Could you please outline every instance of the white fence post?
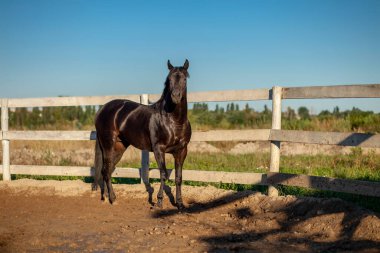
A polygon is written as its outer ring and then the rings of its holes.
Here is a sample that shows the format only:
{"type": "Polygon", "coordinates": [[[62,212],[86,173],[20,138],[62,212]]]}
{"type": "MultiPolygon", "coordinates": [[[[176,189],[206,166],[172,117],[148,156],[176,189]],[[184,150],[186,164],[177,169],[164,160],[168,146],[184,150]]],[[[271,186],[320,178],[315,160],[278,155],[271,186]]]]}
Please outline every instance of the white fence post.
{"type": "MultiPolygon", "coordinates": [[[[149,151],[143,150],[141,154],[141,184],[149,185],[149,151]]],[[[144,105],[148,105],[149,103],[149,99],[148,94],[142,94],[140,97],[140,103],[144,105]]]]}
{"type": "MultiPolygon", "coordinates": [[[[2,142],[3,156],[2,161],[3,177],[3,181],[9,181],[11,180],[10,169],[10,159],[9,144],[9,140],[4,140],[3,138],[2,142]]],[[[3,132],[8,131],[8,99],[1,99],[1,129],[3,135],[3,132]]]]}
{"type": "MultiPolygon", "coordinates": [[[[282,88],[278,86],[274,86],[272,89],[272,129],[277,129],[277,130],[281,129],[281,104],[282,92],[282,88]]],[[[271,154],[270,163],[270,172],[279,172],[280,158],[280,141],[271,141],[270,150],[271,154]]],[[[269,185],[268,190],[268,195],[271,196],[278,196],[278,191],[273,185],[269,185]]]]}

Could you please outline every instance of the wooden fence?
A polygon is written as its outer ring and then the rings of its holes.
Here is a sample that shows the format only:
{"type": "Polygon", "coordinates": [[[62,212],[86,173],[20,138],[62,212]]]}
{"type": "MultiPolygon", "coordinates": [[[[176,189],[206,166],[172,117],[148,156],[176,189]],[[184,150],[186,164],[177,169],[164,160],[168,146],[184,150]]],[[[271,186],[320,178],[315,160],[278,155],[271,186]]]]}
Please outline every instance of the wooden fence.
{"type": "MultiPolygon", "coordinates": [[[[201,132],[194,132],[191,141],[271,141],[271,149],[270,168],[268,173],[200,171],[194,170],[183,170],[183,179],[194,181],[269,185],[268,193],[272,196],[278,195],[275,185],[288,185],[380,197],[380,182],[375,182],[329,178],[313,176],[279,173],[281,142],[291,142],[380,148],[380,134],[370,134],[281,130],[281,99],[351,98],[380,98],[380,84],[366,85],[315,86],[311,87],[280,87],[276,86],[271,89],[241,90],[188,93],[188,102],[213,102],[236,101],[272,100],[272,129],[244,130],[216,130],[201,132]]],[[[10,160],[9,142],[15,140],[96,140],[96,132],[92,131],[8,131],[8,108],[27,107],[101,105],[113,99],[124,98],[144,104],[152,103],[160,97],[156,94],[145,94],[141,95],[117,96],[38,98],[14,99],[1,99],[1,138],[3,150],[3,163],[0,169],[4,181],[11,180],[11,174],[47,175],[88,176],[93,175],[93,169],[88,167],[65,166],[11,165],[10,160]]],[[[149,153],[142,150],[142,157],[141,168],[117,168],[112,176],[118,177],[141,178],[144,183],[150,178],[159,178],[159,173],[157,169],[149,168],[149,153]]],[[[170,171],[170,179],[175,176],[170,171]]]]}

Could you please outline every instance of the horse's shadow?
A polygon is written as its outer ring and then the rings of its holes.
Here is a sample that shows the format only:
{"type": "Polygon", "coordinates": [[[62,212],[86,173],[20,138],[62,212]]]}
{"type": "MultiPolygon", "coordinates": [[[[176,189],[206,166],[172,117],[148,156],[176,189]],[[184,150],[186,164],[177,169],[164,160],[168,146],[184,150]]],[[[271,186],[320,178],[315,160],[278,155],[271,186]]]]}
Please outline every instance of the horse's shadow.
{"type": "MultiPolygon", "coordinates": [[[[361,208],[355,212],[352,204],[338,199],[332,199],[328,201],[320,202],[303,198],[299,198],[299,200],[283,208],[277,210],[273,210],[274,214],[279,213],[284,213],[287,219],[277,220],[280,228],[275,228],[262,232],[258,232],[254,230],[240,231],[233,233],[228,233],[202,237],[201,241],[205,242],[209,245],[208,252],[233,251],[253,252],[260,251],[260,246],[262,241],[269,241],[271,237],[277,237],[278,241],[274,243],[268,243],[265,250],[269,250],[272,246],[272,251],[276,251],[280,246],[284,252],[292,251],[299,246],[304,248],[309,252],[339,252],[343,251],[356,252],[361,252],[365,251],[372,252],[377,252],[380,248],[380,242],[370,235],[366,238],[359,238],[355,235],[362,221],[368,217],[373,216],[379,218],[379,214],[365,211],[361,208]],[[306,234],[302,236],[295,236],[289,235],[289,231],[296,233],[300,226],[308,221],[321,217],[336,214],[344,214],[340,223],[341,229],[334,240],[319,240],[325,236],[324,232],[306,234]],[[311,206],[317,204],[321,205],[316,209],[311,206]]],[[[254,218],[255,214],[243,209],[236,209],[235,214],[238,219],[247,218],[254,218]]],[[[325,229],[321,223],[320,232],[325,229]]],[[[298,233],[302,235],[302,231],[298,233]]]]}
{"type": "MultiPolygon", "coordinates": [[[[236,193],[221,197],[205,203],[203,202],[198,202],[194,201],[187,204],[189,205],[184,209],[183,210],[173,209],[158,210],[154,213],[153,214],[153,218],[162,218],[171,216],[175,215],[179,213],[190,213],[188,214],[203,212],[219,207],[238,200],[247,197],[252,194],[255,194],[256,192],[247,191],[243,191],[241,192],[236,192],[236,193]]],[[[170,193],[173,199],[171,200],[170,201],[174,208],[175,207],[176,207],[173,195],[170,193]]]]}
{"type": "MultiPolygon", "coordinates": [[[[286,218],[278,220],[279,227],[274,228],[263,232],[248,229],[244,231],[236,231],[232,233],[221,233],[211,236],[204,236],[197,238],[208,245],[208,252],[224,252],[237,251],[250,252],[263,251],[256,247],[262,246],[262,242],[271,237],[279,236],[279,241],[265,246],[267,251],[273,246],[273,251],[277,251],[281,246],[284,252],[295,250],[290,247],[295,247],[299,246],[309,252],[328,252],[353,251],[358,252],[365,251],[376,252],[380,247],[380,242],[370,236],[366,239],[358,239],[355,235],[360,226],[361,222],[370,216],[380,218],[379,214],[368,211],[354,206],[354,204],[338,199],[323,200],[315,198],[305,198],[301,197],[297,200],[282,207],[278,207],[273,206],[264,212],[272,213],[274,218],[278,214],[283,214],[286,218]],[[329,241],[321,241],[320,238],[324,236],[323,233],[312,234],[312,233],[299,237],[300,236],[289,237],[289,231],[296,231],[307,221],[311,221],[316,218],[336,214],[344,214],[340,222],[342,230],[338,232],[335,240],[329,241]]],[[[237,201],[256,193],[249,191],[237,192],[203,203],[194,202],[180,212],[195,214],[208,211],[237,201]]],[[[260,218],[247,207],[236,207],[233,214],[236,220],[245,219],[251,219],[260,218]]],[[[164,218],[174,216],[180,213],[177,209],[167,209],[163,210],[158,210],[152,214],[152,218],[164,218]]],[[[260,208],[264,208],[268,201],[259,202],[260,208]]]]}

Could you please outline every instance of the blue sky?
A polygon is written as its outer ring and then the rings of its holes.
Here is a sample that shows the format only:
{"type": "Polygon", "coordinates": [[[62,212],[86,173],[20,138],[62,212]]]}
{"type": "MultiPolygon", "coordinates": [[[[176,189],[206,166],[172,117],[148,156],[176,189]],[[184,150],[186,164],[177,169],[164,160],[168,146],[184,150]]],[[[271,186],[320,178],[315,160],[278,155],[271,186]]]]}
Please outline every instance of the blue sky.
{"type": "MultiPolygon", "coordinates": [[[[270,88],[274,85],[295,86],[380,83],[380,1],[317,0],[299,1],[144,1],[23,0],[0,0],[0,97],[40,97],[64,95],[79,96],[152,93],[161,93],[167,72],[166,62],[169,58],[174,65],[181,65],[187,57],[190,62],[190,77],[188,91],[270,88]]],[[[284,109],[288,106],[297,107],[304,104],[316,112],[324,109],[332,109],[336,104],[343,109],[355,106],[368,110],[380,111],[380,99],[343,99],[339,100],[293,100],[284,102],[284,109]]],[[[258,110],[262,110],[263,102],[251,103],[258,110]]]]}

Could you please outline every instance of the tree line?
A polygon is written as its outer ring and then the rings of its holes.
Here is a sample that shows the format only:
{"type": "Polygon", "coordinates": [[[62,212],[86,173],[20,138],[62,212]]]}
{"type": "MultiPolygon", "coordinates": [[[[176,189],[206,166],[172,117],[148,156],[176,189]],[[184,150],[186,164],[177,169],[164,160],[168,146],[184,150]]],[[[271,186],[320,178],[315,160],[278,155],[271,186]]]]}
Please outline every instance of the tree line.
{"type": "Polygon", "coordinates": [[[47,129],[75,129],[79,130],[84,129],[91,129],[97,109],[95,106],[71,106],[69,107],[47,107],[39,108],[37,107],[29,109],[25,108],[17,108],[9,112],[9,127],[12,129],[28,129],[32,130],[47,129]]]}
{"type": "MultiPolygon", "coordinates": [[[[289,107],[282,113],[282,129],[293,130],[326,131],[348,132],[350,131],[361,132],[380,133],[380,114],[369,111],[363,111],[358,108],[354,107],[350,110],[340,111],[339,107],[335,107],[332,111],[324,110],[316,115],[311,115],[307,107],[302,106],[295,110],[289,107]]],[[[272,112],[265,104],[262,111],[257,111],[249,107],[248,102],[241,111],[238,104],[231,103],[227,104],[226,109],[216,105],[214,110],[209,110],[207,103],[196,103],[189,112],[189,118],[194,129],[204,130],[213,129],[264,129],[271,128],[272,112]]]]}
{"type": "MultiPolygon", "coordinates": [[[[282,113],[282,129],[295,130],[328,131],[352,131],[380,133],[380,114],[369,111],[363,111],[354,107],[350,110],[340,111],[339,107],[335,107],[332,111],[325,110],[316,115],[311,115],[307,107],[301,106],[296,110],[289,107],[282,113]]],[[[75,107],[54,107],[32,108],[17,108],[9,112],[9,121],[10,129],[51,130],[87,130],[94,129],[94,118],[98,107],[94,106],[77,106],[75,107]]],[[[235,103],[229,103],[224,107],[217,104],[214,109],[209,109],[207,103],[195,103],[189,111],[189,119],[194,130],[223,129],[263,129],[271,127],[272,111],[265,105],[261,112],[250,107],[248,103],[243,108],[239,108],[239,104],[235,103]]]]}

